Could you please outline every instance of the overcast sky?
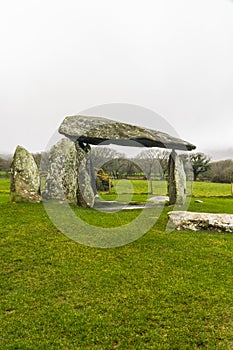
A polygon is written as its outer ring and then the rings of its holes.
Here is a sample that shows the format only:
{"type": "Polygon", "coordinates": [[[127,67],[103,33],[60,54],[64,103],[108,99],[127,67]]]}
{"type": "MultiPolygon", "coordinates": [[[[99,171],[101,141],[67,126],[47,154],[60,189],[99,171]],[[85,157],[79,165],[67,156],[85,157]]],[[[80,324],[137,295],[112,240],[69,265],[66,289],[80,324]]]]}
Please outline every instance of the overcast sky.
{"type": "MultiPolygon", "coordinates": [[[[1,96],[0,111],[1,120],[0,153],[14,151],[16,145],[20,144],[32,152],[44,150],[51,137],[65,116],[76,114],[102,104],[120,103],[135,104],[152,110],[164,118],[180,137],[198,146],[199,150],[210,148],[232,148],[233,118],[233,0],[154,0],[150,1],[124,0],[59,0],[10,0],[1,2],[0,15],[0,33],[1,39],[0,92],[1,96]]],[[[137,124],[156,128],[156,120],[137,115],[133,121],[137,124]]],[[[122,121],[133,122],[126,114],[122,121]]]]}

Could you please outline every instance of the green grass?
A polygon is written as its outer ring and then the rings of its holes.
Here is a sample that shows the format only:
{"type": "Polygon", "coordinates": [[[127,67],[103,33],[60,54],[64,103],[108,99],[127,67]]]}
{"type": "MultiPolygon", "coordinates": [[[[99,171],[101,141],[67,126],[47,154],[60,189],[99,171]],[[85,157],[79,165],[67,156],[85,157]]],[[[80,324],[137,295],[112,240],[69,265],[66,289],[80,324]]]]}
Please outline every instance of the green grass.
{"type": "MultiPolygon", "coordinates": [[[[152,229],[137,241],[122,247],[111,249],[97,249],[78,244],[61,234],[48,218],[42,204],[31,204],[27,203],[13,204],[9,203],[9,194],[0,193],[1,271],[1,320],[0,349],[60,349],[79,350],[91,349],[122,349],[126,350],[143,349],[233,349],[233,276],[232,272],[233,250],[233,236],[228,234],[181,232],[166,233],[167,213],[172,207],[165,207],[164,211],[152,229]]],[[[104,214],[91,209],[76,209],[80,216],[89,223],[105,226],[116,226],[127,222],[132,219],[137,212],[123,211],[116,214],[104,214]]],[[[199,196],[204,203],[197,203],[192,198],[189,210],[233,213],[233,198],[207,198],[199,196]]],[[[7,185],[0,180],[0,190],[7,185]]]]}
{"type": "MultiPolygon", "coordinates": [[[[153,194],[148,196],[148,182],[145,180],[138,180],[122,181],[122,186],[120,189],[121,194],[119,198],[115,192],[116,186],[118,182],[115,180],[113,189],[112,193],[101,193],[101,195],[104,200],[119,200],[123,202],[128,200],[130,191],[132,191],[131,186],[128,184],[131,182],[133,190],[133,194],[131,200],[138,202],[145,202],[150,197],[158,195],[167,195],[167,183],[164,181],[153,181],[153,194]]],[[[231,192],[231,184],[225,184],[202,182],[192,182],[192,196],[197,198],[202,197],[232,197],[231,192]]],[[[187,186],[189,192],[191,184],[188,182],[187,186]]]]}
{"type": "Polygon", "coordinates": [[[0,191],[1,195],[3,193],[9,194],[10,192],[10,179],[6,178],[0,178],[0,191]]]}
{"type": "MultiPolygon", "coordinates": [[[[121,180],[114,180],[114,189],[116,189],[118,185],[119,187],[120,185],[120,189],[124,194],[124,192],[128,193],[131,191],[135,194],[148,193],[149,189],[149,182],[146,180],[128,180],[123,179],[121,180]]],[[[166,194],[167,188],[167,186],[166,181],[152,181],[153,187],[153,191],[154,195],[161,195],[166,194]]]]}
{"type": "MultiPolygon", "coordinates": [[[[149,186],[148,181],[144,180],[114,180],[114,186],[111,193],[103,193],[101,194],[105,200],[113,200],[117,199],[116,186],[120,184],[119,190],[117,191],[121,193],[122,201],[124,201],[124,196],[127,200],[129,197],[129,193],[133,192],[132,195],[132,200],[139,201],[142,195],[142,200],[146,200],[148,196],[149,186]]],[[[231,196],[231,184],[214,183],[202,182],[192,182],[192,195],[195,197],[208,197],[213,196],[224,197],[231,196]]],[[[166,181],[153,181],[153,195],[149,195],[149,196],[162,195],[167,195],[167,185],[166,181]]],[[[10,183],[10,178],[0,178],[0,193],[9,193],[10,183]]],[[[188,184],[188,188],[191,186],[188,184]]]]}
{"type": "Polygon", "coordinates": [[[10,179],[8,178],[0,178],[0,203],[5,203],[9,202],[10,196],[10,179]]]}
{"type": "Polygon", "coordinates": [[[198,197],[204,197],[217,196],[222,197],[231,196],[231,184],[218,183],[198,182],[193,182],[193,196],[198,197]]]}
{"type": "Polygon", "coordinates": [[[188,209],[190,211],[202,212],[219,213],[226,213],[233,214],[233,197],[229,198],[227,197],[223,198],[213,197],[208,198],[206,197],[199,197],[198,199],[202,200],[204,202],[202,203],[197,203],[194,201],[198,198],[192,198],[190,205],[188,209]]]}
{"type": "Polygon", "coordinates": [[[167,185],[165,181],[152,181],[153,187],[153,194],[148,194],[150,191],[149,182],[145,180],[128,180],[122,179],[124,180],[114,180],[114,186],[110,193],[104,192],[99,193],[102,200],[111,201],[116,200],[119,202],[136,202],[138,203],[145,202],[151,197],[158,195],[166,195],[167,191],[167,185]]]}

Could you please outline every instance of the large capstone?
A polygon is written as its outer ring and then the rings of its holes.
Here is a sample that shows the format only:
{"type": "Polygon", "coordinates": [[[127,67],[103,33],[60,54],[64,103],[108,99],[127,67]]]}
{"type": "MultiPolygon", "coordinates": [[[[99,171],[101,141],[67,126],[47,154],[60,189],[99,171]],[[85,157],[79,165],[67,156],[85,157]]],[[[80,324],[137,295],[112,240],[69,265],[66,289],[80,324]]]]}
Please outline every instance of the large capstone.
{"type": "Polygon", "coordinates": [[[168,165],[168,188],[169,202],[171,205],[176,204],[182,205],[185,203],[186,197],[186,175],[184,169],[183,163],[179,156],[177,155],[175,151],[172,151],[169,158],[168,165]]]}
{"type": "Polygon", "coordinates": [[[11,167],[11,202],[40,202],[41,198],[40,193],[40,180],[39,171],[36,163],[33,157],[26,149],[21,146],[17,146],[16,150],[14,154],[13,161],[11,167]]]}
{"type": "Polygon", "coordinates": [[[78,116],[67,116],[59,127],[59,132],[72,140],[97,145],[104,142],[105,144],[114,143],[119,145],[134,146],[157,147],[173,149],[179,149],[185,151],[195,149],[195,146],[185,141],[159,131],[145,128],[130,124],[118,122],[107,118],[99,117],[76,115],[78,116]]]}
{"type": "Polygon", "coordinates": [[[64,201],[65,200],[71,204],[77,204],[84,207],[92,207],[94,204],[94,194],[91,185],[89,175],[86,168],[86,151],[67,138],[64,138],[51,148],[49,155],[49,165],[47,177],[42,195],[44,199],[55,199],[64,201]]]}
{"type": "Polygon", "coordinates": [[[233,233],[233,214],[226,214],[204,213],[193,212],[181,211],[174,211],[168,213],[169,219],[169,225],[173,228],[177,230],[205,231],[220,232],[224,232],[233,233]]]}

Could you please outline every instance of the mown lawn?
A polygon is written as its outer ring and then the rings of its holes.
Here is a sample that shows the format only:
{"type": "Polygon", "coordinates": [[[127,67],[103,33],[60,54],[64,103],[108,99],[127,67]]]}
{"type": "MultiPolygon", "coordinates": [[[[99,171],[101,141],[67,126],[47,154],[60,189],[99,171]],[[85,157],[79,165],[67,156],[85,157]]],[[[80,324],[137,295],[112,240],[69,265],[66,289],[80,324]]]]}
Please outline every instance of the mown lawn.
{"type": "Polygon", "coordinates": [[[0,178],[0,191],[1,195],[3,193],[10,193],[10,179],[8,178],[0,178]]]}
{"type": "MultiPolygon", "coordinates": [[[[32,204],[26,203],[14,204],[8,203],[9,195],[0,192],[1,269],[1,323],[0,349],[100,349],[224,349],[233,349],[233,236],[229,234],[177,232],[166,233],[167,212],[173,208],[167,206],[153,228],[138,240],[125,246],[111,249],[97,249],[78,244],[61,234],[49,220],[42,204],[32,204]]],[[[104,214],[91,209],[78,209],[79,216],[99,225],[116,226],[127,221],[136,214],[125,210],[116,214],[104,214]]],[[[203,203],[197,203],[192,199],[189,210],[195,211],[226,212],[233,213],[233,198],[206,198],[202,196],[203,203]]]]}
{"type": "MultiPolygon", "coordinates": [[[[125,193],[128,199],[130,193],[137,200],[139,197],[139,195],[144,195],[146,199],[149,189],[149,185],[148,181],[144,180],[124,180],[114,180],[114,186],[111,193],[106,193],[103,195],[111,200],[116,198],[117,200],[116,189],[120,192],[123,197],[125,193]]],[[[192,186],[192,195],[195,197],[209,197],[213,196],[223,197],[231,196],[231,184],[214,183],[202,182],[193,182],[192,184],[188,183],[186,188],[190,189],[192,186]]],[[[166,181],[153,181],[153,194],[150,196],[161,195],[167,195],[167,185],[166,181]]],[[[10,183],[10,178],[0,178],[0,193],[9,193],[10,183]]]]}
{"type": "Polygon", "coordinates": [[[198,182],[193,182],[193,196],[198,197],[209,197],[213,196],[213,197],[217,196],[222,197],[231,196],[231,184],[219,183],[198,182]]]}
{"type": "MultiPolygon", "coordinates": [[[[129,194],[133,192],[131,200],[136,202],[145,201],[150,197],[167,194],[167,185],[166,181],[153,181],[153,194],[148,195],[149,188],[147,180],[131,180],[129,181],[125,180],[121,180],[121,184],[118,190],[121,194],[118,198],[115,192],[117,184],[119,183],[119,180],[114,180],[114,187],[111,193],[105,193],[101,196],[106,200],[115,200],[126,201],[130,198],[129,194]]],[[[212,183],[204,182],[194,182],[192,183],[187,183],[187,194],[197,198],[200,197],[231,197],[231,184],[212,183]]]]}

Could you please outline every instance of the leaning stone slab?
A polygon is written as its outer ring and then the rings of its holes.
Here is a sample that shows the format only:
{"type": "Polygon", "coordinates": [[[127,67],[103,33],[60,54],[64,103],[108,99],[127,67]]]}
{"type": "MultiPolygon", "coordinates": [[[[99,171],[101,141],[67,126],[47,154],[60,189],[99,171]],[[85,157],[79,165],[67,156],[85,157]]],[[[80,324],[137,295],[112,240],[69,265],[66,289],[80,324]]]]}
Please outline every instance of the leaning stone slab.
{"type": "Polygon", "coordinates": [[[26,149],[21,146],[17,146],[16,150],[14,154],[13,161],[11,167],[11,202],[40,202],[41,198],[40,193],[39,195],[40,189],[40,182],[39,171],[35,161],[33,157],[26,149]]]}
{"type": "Polygon", "coordinates": [[[170,220],[169,224],[177,230],[206,231],[220,232],[233,233],[233,214],[225,214],[203,213],[194,212],[180,211],[174,211],[168,213],[168,215],[170,220]]]}

